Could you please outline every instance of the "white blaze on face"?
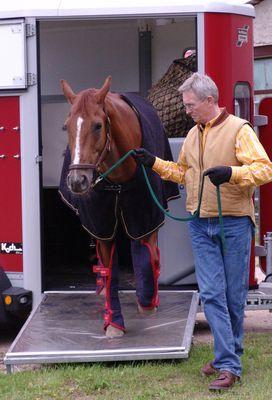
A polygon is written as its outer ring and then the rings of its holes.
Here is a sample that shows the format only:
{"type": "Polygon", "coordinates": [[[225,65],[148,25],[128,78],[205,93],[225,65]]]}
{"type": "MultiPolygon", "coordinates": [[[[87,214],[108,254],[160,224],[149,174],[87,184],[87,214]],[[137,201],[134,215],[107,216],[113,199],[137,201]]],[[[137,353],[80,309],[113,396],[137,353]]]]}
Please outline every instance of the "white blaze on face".
{"type": "Polygon", "coordinates": [[[79,164],[80,162],[80,138],[81,128],[83,121],[84,120],[80,117],[78,117],[77,122],[77,131],[76,136],[75,153],[73,163],[74,164],[79,164]]]}

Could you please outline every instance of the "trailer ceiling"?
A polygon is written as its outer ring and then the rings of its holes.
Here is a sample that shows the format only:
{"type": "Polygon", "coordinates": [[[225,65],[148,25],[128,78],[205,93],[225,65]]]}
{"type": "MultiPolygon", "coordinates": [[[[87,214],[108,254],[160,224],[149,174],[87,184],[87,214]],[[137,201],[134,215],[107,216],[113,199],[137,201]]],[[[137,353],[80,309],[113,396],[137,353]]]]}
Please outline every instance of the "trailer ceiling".
{"type": "Polygon", "coordinates": [[[35,0],[11,0],[0,5],[0,18],[31,17],[36,17],[40,19],[47,18],[94,17],[137,16],[162,15],[190,14],[200,12],[212,12],[231,13],[251,16],[255,15],[253,6],[248,4],[244,4],[246,0],[209,1],[205,0],[136,0],[130,3],[125,0],[102,0],[98,3],[87,0],[48,0],[45,2],[38,2],[35,0]]]}

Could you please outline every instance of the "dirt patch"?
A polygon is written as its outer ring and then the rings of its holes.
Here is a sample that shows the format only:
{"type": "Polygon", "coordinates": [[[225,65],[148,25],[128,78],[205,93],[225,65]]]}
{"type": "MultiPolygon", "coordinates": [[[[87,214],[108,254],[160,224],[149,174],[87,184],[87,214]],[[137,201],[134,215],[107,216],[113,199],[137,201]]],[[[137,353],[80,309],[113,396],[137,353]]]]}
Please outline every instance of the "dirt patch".
{"type": "MultiPolygon", "coordinates": [[[[272,333],[272,314],[267,310],[251,310],[245,312],[244,325],[244,329],[245,333],[250,333],[254,332],[259,333],[272,333]]],[[[195,344],[200,343],[211,343],[213,340],[212,335],[210,331],[209,326],[205,318],[204,313],[198,313],[197,315],[195,328],[194,333],[193,341],[195,344]]]]}
{"type": "Polygon", "coordinates": [[[16,336],[18,330],[14,329],[13,330],[1,331],[0,342],[0,370],[1,372],[6,370],[6,368],[3,363],[3,359],[5,355],[5,354],[8,350],[16,336]]]}
{"type": "MultiPolygon", "coordinates": [[[[272,333],[272,313],[269,312],[269,310],[252,310],[248,311],[245,311],[244,325],[244,329],[245,333],[250,333],[254,332],[259,333],[272,333]]],[[[194,333],[193,341],[196,345],[196,343],[211,343],[213,340],[212,335],[210,331],[209,326],[205,318],[204,313],[198,313],[197,315],[194,333]]],[[[265,280],[265,275],[262,271],[260,267],[257,266],[255,270],[255,276],[258,283],[260,283],[265,280]]]]}

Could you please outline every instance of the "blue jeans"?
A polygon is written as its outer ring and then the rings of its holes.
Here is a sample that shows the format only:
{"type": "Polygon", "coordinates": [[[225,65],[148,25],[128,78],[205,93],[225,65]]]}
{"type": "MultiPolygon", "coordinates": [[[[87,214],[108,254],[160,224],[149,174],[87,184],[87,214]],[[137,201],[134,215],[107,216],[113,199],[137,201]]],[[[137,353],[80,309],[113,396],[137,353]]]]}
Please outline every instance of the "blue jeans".
{"type": "Polygon", "coordinates": [[[189,222],[189,228],[195,261],[196,275],[206,318],[210,326],[214,339],[214,359],[213,364],[216,369],[229,371],[240,377],[242,368],[240,357],[243,352],[243,323],[245,303],[248,289],[250,253],[253,225],[251,220],[248,216],[238,217],[227,216],[223,218],[226,243],[225,253],[223,255],[220,233],[219,218],[197,218],[189,222]]]}

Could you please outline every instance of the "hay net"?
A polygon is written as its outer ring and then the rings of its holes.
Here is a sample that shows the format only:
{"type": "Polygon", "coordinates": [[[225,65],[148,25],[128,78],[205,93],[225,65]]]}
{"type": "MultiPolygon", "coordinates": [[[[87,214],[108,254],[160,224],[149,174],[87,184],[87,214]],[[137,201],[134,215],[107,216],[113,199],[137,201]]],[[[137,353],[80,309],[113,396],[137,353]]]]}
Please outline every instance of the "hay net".
{"type": "Polygon", "coordinates": [[[174,137],[185,137],[189,131],[195,124],[191,117],[187,115],[182,101],[182,97],[177,90],[182,83],[196,71],[196,55],[194,54],[188,57],[174,60],[166,72],[158,82],[150,88],[148,95],[148,99],[156,109],[164,127],[166,133],[169,138],[174,137]]]}

